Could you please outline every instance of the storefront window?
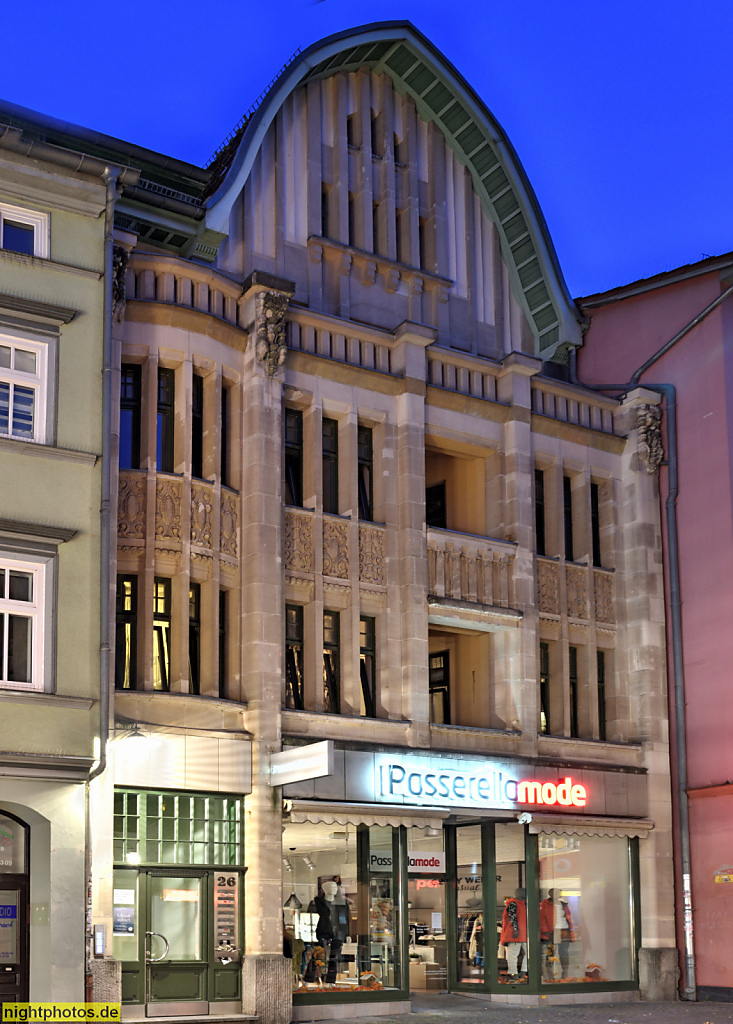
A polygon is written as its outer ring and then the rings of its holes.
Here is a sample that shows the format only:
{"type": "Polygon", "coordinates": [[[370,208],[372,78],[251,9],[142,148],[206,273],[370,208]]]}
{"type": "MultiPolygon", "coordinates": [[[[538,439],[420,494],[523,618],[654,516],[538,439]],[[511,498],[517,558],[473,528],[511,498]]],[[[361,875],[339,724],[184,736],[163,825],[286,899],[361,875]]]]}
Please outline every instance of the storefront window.
{"type": "Polygon", "coordinates": [[[623,837],[570,836],[539,834],[540,924],[543,984],[632,981],[634,960],[629,840],[623,837]]]}
{"type": "Polygon", "coordinates": [[[456,902],[457,982],[479,984],[484,981],[484,967],[485,963],[482,866],[481,825],[460,826],[456,830],[456,902]]]}
{"type": "Polygon", "coordinates": [[[398,832],[390,826],[303,824],[286,824],[283,839],[283,902],[285,950],[292,957],[293,987],[295,993],[342,997],[351,992],[377,991],[402,988],[402,977],[398,875],[399,871],[398,832]]]}
{"type": "Polygon", "coordinates": [[[500,984],[528,984],[528,961],[527,898],[524,827],[516,823],[496,824],[496,896],[497,918],[496,927],[499,941],[498,952],[498,980],[500,984]]]}
{"type": "Polygon", "coordinates": [[[410,961],[409,974],[411,991],[442,990],[447,988],[448,976],[448,944],[446,908],[446,861],[444,849],[444,834],[442,830],[430,828],[411,828],[407,830],[408,842],[408,906],[410,941],[409,949],[410,961]]]}

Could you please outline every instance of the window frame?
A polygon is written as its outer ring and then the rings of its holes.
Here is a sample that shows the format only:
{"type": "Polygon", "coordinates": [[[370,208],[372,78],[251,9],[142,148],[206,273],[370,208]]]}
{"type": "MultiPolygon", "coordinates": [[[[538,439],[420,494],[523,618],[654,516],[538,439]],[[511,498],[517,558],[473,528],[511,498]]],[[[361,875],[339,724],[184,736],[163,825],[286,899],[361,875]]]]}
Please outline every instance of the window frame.
{"type": "Polygon", "coordinates": [[[430,651],[428,657],[428,680],[430,715],[430,722],[434,724],[452,725],[451,706],[450,677],[450,649],[435,651],[430,651]],[[438,694],[442,694],[443,712],[443,722],[437,722],[432,715],[433,702],[432,697],[438,694]],[[432,660],[439,657],[443,658],[442,675],[441,680],[433,681],[432,675],[433,671],[432,660]]]}
{"type": "Polygon", "coordinates": [[[195,695],[200,695],[201,691],[201,584],[195,581],[189,581],[188,619],[188,662],[189,692],[195,695]]]}
{"type": "Polygon", "coordinates": [[[171,368],[159,367],[157,376],[156,389],[156,472],[173,473],[175,464],[174,457],[175,441],[174,437],[175,425],[175,370],[171,368]],[[161,384],[165,381],[169,381],[169,400],[161,400],[161,384]]]}
{"type": "Polygon", "coordinates": [[[568,672],[569,706],[570,715],[569,726],[569,734],[571,738],[577,738],[580,736],[579,727],[579,686],[578,663],[578,647],[574,645],[569,645],[568,650],[568,672]]]}
{"type": "Polygon", "coordinates": [[[120,404],[119,441],[118,454],[120,470],[140,468],[141,446],[142,379],[142,368],[139,364],[131,363],[122,363],[120,369],[120,404]],[[123,465],[122,454],[123,423],[122,416],[124,410],[130,413],[130,466],[123,465]],[[126,385],[125,376],[129,373],[131,378],[130,383],[133,392],[130,397],[123,395],[123,389],[126,385]]]}
{"type": "Polygon", "coordinates": [[[114,681],[115,689],[121,691],[133,691],[137,689],[137,643],[138,621],[138,575],[125,573],[117,575],[116,586],[116,619],[114,681]],[[130,628],[130,654],[129,667],[125,658],[125,666],[126,670],[123,677],[129,679],[129,686],[120,685],[120,676],[119,672],[121,643],[120,642],[120,630],[122,626],[130,628]],[[131,584],[130,591],[131,608],[129,611],[120,607],[121,596],[120,585],[125,583],[131,584]]]}
{"type": "Polygon", "coordinates": [[[153,690],[157,692],[170,692],[171,660],[171,622],[172,618],[171,601],[171,578],[155,576],[154,581],[153,606],[153,690]],[[163,587],[164,612],[158,612],[156,605],[158,601],[158,585],[163,587]],[[164,649],[161,661],[160,640],[157,636],[158,630],[162,630],[162,636],[165,640],[164,649]],[[158,676],[162,685],[156,686],[156,659],[158,663],[158,676]],[[163,671],[163,661],[166,657],[165,648],[167,648],[167,663],[163,671]]]}
{"type": "Polygon", "coordinates": [[[226,678],[228,659],[227,645],[228,635],[228,620],[229,600],[228,595],[229,591],[225,588],[220,588],[218,596],[218,691],[221,698],[228,698],[228,687],[226,678]]]}
{"type": "Polygon", "coordinates": [[[204,455],[203,451],[204,435],[204,379],[202,375],[194,373],[192,377],[191,402],[191,475],[197,479],[203,479],[203,471],[204,455]]]}
{"type": "Polygon", "coordinates": [[[24,207],[20,207],[2,202],[0,206],[0,249],[22,255],[32,255],[6,248],[4,244],[4,221],[9,221],[32,227],[34,231],[33,257],[48,259],[50,252],[50,217],[48,213],[24,207]]]}
{"type": "Polygon", "coordinates": [[[601,534],[600,525],[600,489],[599,484],[595,481],[590,481],[590,511],[591,541],[592,563],[593,567],[601,568],[603,566],[601,534]]]}
{"type": "Polygon", "coordinates": [[[596,652],[597,682],[598,734],[599,741],[607,741],[607,710],[606,706],[607,690],[606,681],[608,668],[605,649],[598,648],[596,652]]]}
{"type": "Polygon", "coordinates": [[[447,495],[446,480],[425,486],[425,516],[427,529],[447,529],[447,495]]]}
{"type": "Polygon", "coordinates": [[[365,425],[357,425],[357,466],[358,516],[361,521],[368,522],[374,522],[374,497],[373,493],[374,473],[374,459],[373,428],[365,425]]]}
{"type": "Polygon", "coordinates": [[[287,603],[285,607],[285,683],[284,708],[291,710],[305,710],[304,667],[304,610],[302,605],[287,603]],[[292,635],[289,628],[290,620],[289,613],[295,613],[293,617],[296,628],[296,633],[292,635]]]}
{"type": "Polygon", "coordinates": [[[539,646],[539,734],[544,735],[552,735],[551,730],[551,680],[550,657],[550,644],[546,641],[540,641],[539,646]],[[544,714],[544,727],[541,719],[544,714]]]}
{"type": "MultiPolygon", "coordinates": [[[[36,357],[36,373],[31,373],[7,367],[0,367],[0,383],[8,383],[12,389],[19,385],[34,391],[33,418],[33,436],[0,432],[1,439],[41,444],[47,444],[50,440],[50,425],[48,421],[49,345],[47,341],[25,336],[20,336],[3,331],[0,335],[0,346],[10,348],[13,352],[17,349],[32,351],[36,357]]],[[[10,429],[13,403],[11,390],[9,394],[9,416],[8,425],[10,429]]]]}
{"type": "Polygon", "coordinates": [[[568,475],[563,475],[563,525],[564,547],[564,556],[566,562],[574,562],[574,542],[572,486],[572,478],[568,475]]]}
{"type": "Polygon", "coordinates": [[[46,637],[53,625],[52,609],[49,605],[52,598],[53,588],[51,564],[54,558],[32,555],[26,552],[16,554],[3,548],[0,552],[0,569],[4,573],[0,602],[0,690],[16,690],[42,692],[49,688],[45,684],[50,682],[48,656],[51,652],[51,644],[46,644],[46,637]],[[7,639],[9,631],[9,618],[13,615],[31,619],[31,669],[29,681],[12,680],[5,678],[7,661],[9,654],[7,639]],[[9,574],[13,571],[32,574],[32,601],[13,601],[6,595],[9,582],[9,574]]]}
{"type": "Polygon", "coordinates": [[[541,467],[536,467],[534,471],[535,503],[535,543],[537,556],[546,557],[546,516],[545,493],[545,472],[541,467]]]}
{"type": "Polygon", "coordinates": [[[292,507],[303,508],[303,415],[301,410],[285,407],[283,422],[284,440],[284,491],[285,503],[292,507]],[[290,424],[294,426],[296,437],[293,441],[288,441],[290,424]],[[287,500],[292,497],[292,501],[287,500]]]}
{"type": "Polygon", "coordinates": [[[361,615],[359,620],[360,634],[359,658],[360,694],[360,717],[371,718],[377,718],[377,655],[376,618],[372,616],[361,615]],[[366,627],[362,634],[362,626],[366,627]]]}
{"type": "Polygon", "coordinates": [[[323,609],[323,709],[324,713],[341,714],[341,708],[340,633],[340,611],[329,609],[323,609]],[[333,628],[336,640],[326,641],[326,628],[333,628]],[[333,627],[326,627],[326,621],[329,616],[333,616],[333,627]]]}
{"type": "Polygon", "coordinates": [[[339,515],[339,500],[339,425],[338,420],[323,416],[322,421],[322,498],[324,514],[339,515]],[[333,435],[327,439],[326,432],[327,424],[329,431],[333,426],[333,435]],[[332,448],[327,448],[327,440],[334,442],[332,448]],[[327,494],[327,478],[329,483],[327,494]]]}

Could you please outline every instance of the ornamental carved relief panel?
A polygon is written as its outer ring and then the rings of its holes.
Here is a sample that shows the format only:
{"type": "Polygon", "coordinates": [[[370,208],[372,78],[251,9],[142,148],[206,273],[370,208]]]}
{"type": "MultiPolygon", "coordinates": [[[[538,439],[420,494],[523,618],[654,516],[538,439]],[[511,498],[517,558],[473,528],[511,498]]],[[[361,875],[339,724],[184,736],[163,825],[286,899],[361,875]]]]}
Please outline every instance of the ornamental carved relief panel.
{"type": "Polygon", "coordinates": [[[324,518],[323,525],[323,575],[332,577],[346,579],[349,573],[347,523],[324,518]]]}
{"type": "Polygon", "coordinates": [[[182,493],[182,481],[175,479],[159,478],[156,482],[156,498],[155,533],[156,539],[165,539],[181,541],[181,515],[182,493]]]}
{"type": "Polygon", "coordinates": [[[287,510],[285,518],[284,554],[286,567],[295,571],[314,572],[313,527],[312,517],[287,510]]]}
{"type": "Polygon", "coordinates": [[[227,492],[222,489],[220,511],[220,540],[219,547],[222,554],[237,558],[238,544],[237,539],[238,517],[238,501],[236,496],[227,492]]]}
{"type": "Polygon", "coordinates": [[[209,486],[198,483],[192,483],[191,496],[191,542],[208,548],[212,547],[212,515],[213,489],[209,486]]]}
{"type": "Polygon", "coordinates": [[[613,601],[613,579],[611,575],[606,573],[595,571],[594,576],[595,616],[597,621],[611,623],[615,621],[613,601]]]}
{"type": "Polygon", "coordinates": [[[538,561],[537,592],[539,611],[552,614],[559,614],[559,588],[558,567],[554,562],[538,561]]]}
{"type": "Polygon", "coordinates": [[[118,535],[122,537],[143,539],[145,535],[145,514],[146,476],[121,473],[119,480],[118,503],[118,535]]]}
{"type": "Polygon", "coordinates": [[[566,566],[566,583],[567,613],[571,618],[588,619],[587,600],[587,570],[574,566],[566,566]]]}
{"type": "Polygon", "coordinates": [[[384,544],[384,532],[373,527],[365,526],[359,526],[359,579],[364,582],[379,585],[385,585],[384,544]]]}

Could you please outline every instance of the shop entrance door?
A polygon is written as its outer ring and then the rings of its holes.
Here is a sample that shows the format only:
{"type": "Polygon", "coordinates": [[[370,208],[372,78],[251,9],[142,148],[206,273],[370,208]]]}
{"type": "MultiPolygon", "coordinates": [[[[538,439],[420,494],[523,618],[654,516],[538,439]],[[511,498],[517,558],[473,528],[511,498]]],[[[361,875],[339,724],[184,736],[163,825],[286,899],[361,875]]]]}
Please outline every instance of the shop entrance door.
{"type": "Polygon", "coordinates": [[[444,877],[410,875],[408,886],[408,895],[410,942],[409,986],[411,991],[439,991],[447,989],[448,974],[447,965],[446,896],[446,883],[444,877]]]}
{"type": "Polygon", "coordinates": [[[12,875],[0,874],[0,1005],[6,1002],[26,1002],[28,998],[29,966],[28,917],[29,887],[27,878],[12,875]]]}

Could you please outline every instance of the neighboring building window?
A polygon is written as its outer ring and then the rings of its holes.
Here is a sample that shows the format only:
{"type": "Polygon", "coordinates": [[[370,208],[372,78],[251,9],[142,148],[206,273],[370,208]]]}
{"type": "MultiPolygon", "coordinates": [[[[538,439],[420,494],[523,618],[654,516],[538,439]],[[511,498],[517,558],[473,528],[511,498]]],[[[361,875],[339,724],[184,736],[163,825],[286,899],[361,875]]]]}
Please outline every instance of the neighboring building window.
{"type": "Polygon", "coordinates": [[[536,538],[536,553],[541,556],[546,556],[546,535],[545,528],[546,524],[545,515],[544,471],[535,468],[534,478],[535,484],[535,516],[536,538]]]}
{"type": "Polygon", "coordinates": [[[227,673],[227,650],[228,614],[228,592],[224,589],[219,589],[219,598],[218,645],[218,661],[219,693],[220,697],[228,696],[227,673]]]}
{"type": "Polygon", "coordinates": [[[380,157],[383,155],[381,145],[378,115],[373,113],[371,117],[371,147],[372,155],[380,157]]]}
{"type": "Polygon", "coordinates": [[[24,689],[43,689],[43,643],[44,639],[43,606],[44,569],[37,564],[2,560],[0,564],[0,686],[24,689]]]}
{"type": "Polygon", "coordinates": [[[376,717],[376,639],[375,618],[363,616],[360,620],[360,680],[361,686],[360,713],[361,717],[376,717]]]}
{"type": "Polygon", "coordinates": [[[395,231],[396,261],[404,263],[408,262],[406,255],[406,251],[404,233],[405,218],[402,211],[395,209],[395,231]]]}
{"type": "Polygon", "coordinates": [[[170,687],[171,612],[171,579],[155,578],[154,583],[153,659],[153,689],[160,691],[169,691],[170,687]]]}
{"type": "Polygon", "coordinates": [[[17,341],[4,335],[0,340],[0,434],[21,440],[45,442],[46,370],[47,346],[27,341],[17,341]]]}
{"type": "Polygon", "coordinates": [[[304,711],[304,696],[303,607],[295,605],[286,605],[286,682],[285,707],[304,711]]]}
{"type": "Polygon", "coordinates": [[[197,374],[192,376],[192,412],[191,435],[192,446],[191,451],[191,467],[192,477],[203,478],[203,382],[203,378],[197,374]]]}
{"type": "Polygon", "coordinates": [[[321,190],[321,237],[326,238],[330,238],[330,218],[329,214],[330,194],[329,186],[323,183],[321,190]]]}
{"type": "Polygon", "coordinates": [[[137,576],[118,575],[117,579],[116,596],[116,634],[115,657],[115,689],[136,689],[137,642],[137,576]]]}
{"type": "Polygon", "coordinates": [[[346,130],[347,140],[347,144],[349,147],[353,147],[357,146],[356,135],[356,118],[355,114],[349,114],[347,117],[346,130]]]}
{"type": "Polygon", "coordinates": [[[5,204],[0,204],[0,248],[18,253],[45,258],[49,257],[49,221],[48,214],[5,204]]]}
{"type": "Polygon", "coordinates": [[[451,724],[450,705],[450,663],[448,650],[429,654],[429,681],[430,721],[437,724],[451,724]]]}
{"type": "Polygon", "coordinates": [[[607,737],[606,704],[606,663],[605,652],[602,650],[597,650],[597,689],[598,711],[598,719],[599,739],[605,741],[607,737]]]}
{"type": "Polygon", "coordinates": [[[323,712],[340,714],[340,630],[339,613],[332,611],[324,611],[323,618],[323,712]]]}
{"type": "Polygon", "coordinates": [[[352,247],[356,245],[356,196],[352,193],[348,193],[348,244],[352,247]]]}
{"type": "Polygon", "coordinates": [[[228,388],[222,386],[221,391],[221,404],[220,443],[220,483],[226,486],[229,484],[229,477],[230,473],[229,468],[230,429],[229,406],[230,397],[228,388]]]}
{"type": "Polygon", "coordinates": [[[446,486],[445,481],[426,487],[426,523],[428,527],[447,529],[446,500],[446,486]]]}
{"type": "Polygon", "coordinates": [[[175,374],[172,369],[158,368],[157,431],[157,471],[162,472],[172,472],[174,464],[174,406],[175,374]]]}
{"type": "Polygon", "coordinates": [[[189,677],[190,693],[200,695],[201,640],[201,588],[199,583],[191,582],[189,589],[189,677]]]}
{"type": "Polygon", "coordinates": [[[550,667],[549,644],[541,641],[540,646],[540,733],[545,734],[550,734],[550,667]]]}
{"type": "Polygon", "coordinates": [[[121,367],[119,469],[137,469],[140,465],[141,388],[141,366],[125,363],[121,367]]]}
{"type": "Polygon", "coordinates": [[[573,530],[572,499],[572,482],[570,477],[563,476],[563,511],[564,533],[565,561],[574,561],[573,530]]]}
{"type": "Polygon", "coordinates": [[[299,410],[285,409],[285,500],[287,505],[301,507],[303,499],[303,421],[302,414],[299,410]]]}
{"type": "Polygon", "coordinates": [[[591,511],[591,521],[592,555],[593,565],[598,567],[602,566],[601,551],[600,520],[599,507],[599,486],[596,482],[591,482],[590,487],[591,511]]]}
{"type": "Polygon", "coordinates": [[[569,646],[569,687],[570,709],[570,736],[577,738],[579,734],[578,711],[578,656],[577,647],[569,646]]]}
{"type": "Polygon", "coordinates": [[[358,426],[358,486],[359,518],[368,521],[373,521],[373,438],[372,429],[368,427],[358,426]]]}
{"type": "Polygon", "coordinates": [[[373,236],[372,241],[372,251],[376,254],[380,254],[380,234],[379,225],[380,215],[379,210],[380,206],[379,202],[374,201],[372,204],[372,232],[373,236]]]}
{"type": "Polygon", "coordinates": [[[338,514],[339,509],[338,492],[338,423],[334,420],[324,418],[322,422],[322,459],[323,481],[323,509],[324,513],[338,514]]]}

